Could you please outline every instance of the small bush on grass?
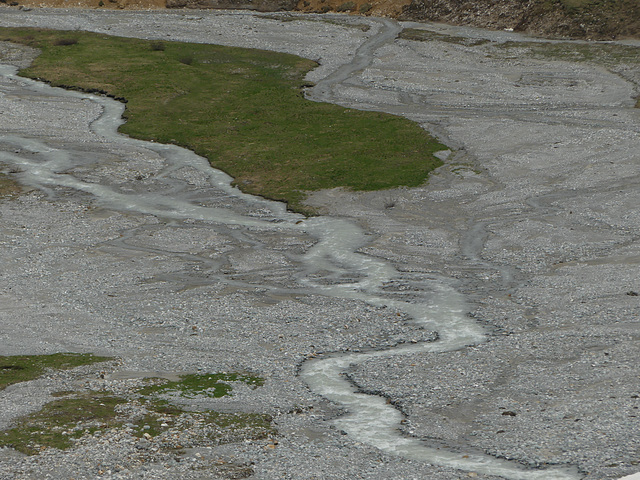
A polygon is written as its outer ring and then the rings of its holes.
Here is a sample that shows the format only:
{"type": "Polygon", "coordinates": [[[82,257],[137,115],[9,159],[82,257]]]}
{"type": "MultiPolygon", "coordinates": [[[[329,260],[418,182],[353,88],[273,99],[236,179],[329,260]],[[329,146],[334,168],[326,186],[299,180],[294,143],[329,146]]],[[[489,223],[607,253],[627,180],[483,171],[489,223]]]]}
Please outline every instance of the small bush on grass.
{"type": "Polygon", "coordinates": [[[74,38],[59,38],[61,39],[57,39],[54,43],[54,45],[59,46],[67,46],[74,45],[78,43],[78,39],[74,38]]]}
{"type": "Polygon", "coordinates": [[[353,11],[356,9],[356,5],[353,1],[349,1],[344,3],[337,7],[336,11],[338,12],[342,12],[353,11]]]}
{"type": "Polygon", "coordinates": [[[165,43],[161,41],[153,41],[150,43],[150,47],[152,51],[164,51],[166,47],[165,48],[165,43]]]}

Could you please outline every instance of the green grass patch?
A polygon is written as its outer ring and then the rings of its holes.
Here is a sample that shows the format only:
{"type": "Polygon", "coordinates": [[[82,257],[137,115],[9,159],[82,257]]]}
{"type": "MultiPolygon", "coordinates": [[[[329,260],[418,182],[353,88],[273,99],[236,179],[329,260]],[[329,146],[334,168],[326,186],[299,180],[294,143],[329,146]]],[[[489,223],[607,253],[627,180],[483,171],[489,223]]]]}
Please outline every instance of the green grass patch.
{"type": "Polygon", "coordinates": [[[51,447],[63,450],[73,446],[74,440],[103,428],[109,428],[120,425],[116,418],[115,406],[125,403],[125,399],[117,397],[101,392],[89,392],[70,398],[56,400],[45,405],[41,411],[20,419],[14,427],[9,430],[0,433],[0,446],[8,446],[28,455],[38,454],[42,449],[51,447]]]}
{"type": "Polygon", "coordinates": [[[172,405],[165,401],[148,401],[145,405],[148,411],[145,416],[135,421],[135,430],[134,435],[141,438],[146,434],[155,437],[168,430],[174,424],[175,419],[186,412],[182,408],[172,405]]]}
{"type": "Polygon", "coordinates": [[[40,48],[43,52],[22,75],[46,80],[54,85],[104,92],[127,101],[126,120],[120,131],[137,138],[184,146],[209,159],[213,166],[229,173],[242,191],[288,202],[290,209],[309,212],[301,205],[308,191],[339,187],[363,191],[422,185],[432,170],[443,163],[432,154],[447,147],[437,142],[415,123],[392,115],[347,109],[338,106],[307,101],[302,94],[305,74],[317,65],[312,61],[280,53],[218,46],[169,42],[153,42],[88,33],[1,28],[0,38],[40,48]],[[60,45],[60,39],[77,40],[71,44],[60,45]]]}
{"type": "Polygon", "coordinates": [[[65,353],[59,353],[50,355],[0,356],[0,391],[12,384],[32,380],[42,375],[49,369],[67,370],[80,366],[112,360],[112,358],[96,356],[89,354],[65,353]]]}
{"type": "Polygon", "coordinates": [[[228,443],[248,439],[263,439],[276,433],[269,415],[254,413],[224,413],[207,410],[203,412],[188,412],[164,399],[157,398],[162,394],[190,398],[201,396],[212,398],[218,398],[231,394],[233,382],[242,382],[254,388],[264,385],[264,378],[236,373],[185,374],[179,381],[169,381],[140,388],[137,393],[145,398],[148,414],[136,421],[136,435],[140,437],[147,435],[155,437],[171,429],[178,419],[184,425],[200,424],[202,435],[215,443],[228,443]]]}
{"type": "Polygon", "coordinates": [[[160,384],[146,386],[139,390],[140,395],[165,394],[174,394],[188,398],[193,398],[199,395],[206,396],[212,398],[218,398],[229,394],[233,388],[230,382],[241,382],[253,387],[262,386],[264,382],[262,378],[234,373],[219,373],[215,374],[191,374],[182,376],[180,381],[170,381],[160,384]]]}
{"type": "MultiPolygon", "coordinates": [[[[76,440],[85,435],[97,434],[107,429],[132,427],[131,434],[140,438],[153,438],[169,433],[160,445],[166,449],[183,448],[174,443],[174,434],[187,427],[193,432],[192,446],[228,443],[250,439],[257,440],[277,435],[269,415],[257,413],[225,413],[208,410],[199,412],[189,411],[156,396],[160,393],[171,393],[186,397],[201,395],[217,398],[229,394],[232,386],[224,382],[242,382],[257,388],[264,383],[262,378],[241,374],[221,373],[204,375],[185,375],[181,381],[143,387],[126,394],[126,398],[102,391],[62,391],[53,395],[57,399],[45,405],[42,410],[19,419],[12,428],[0,433],[0,447],[10,447],[29,455],[34,455],[47,448],[67,449],[72,448],[76,440]],[[137,404],[138,410],[134,408],[119,409],[117,407],[131,402],[137,404]],[[143,415],[135,414],[142,408],[143,415]]],[[[68,362],[48,362],[67,369],[68,362]]]]}

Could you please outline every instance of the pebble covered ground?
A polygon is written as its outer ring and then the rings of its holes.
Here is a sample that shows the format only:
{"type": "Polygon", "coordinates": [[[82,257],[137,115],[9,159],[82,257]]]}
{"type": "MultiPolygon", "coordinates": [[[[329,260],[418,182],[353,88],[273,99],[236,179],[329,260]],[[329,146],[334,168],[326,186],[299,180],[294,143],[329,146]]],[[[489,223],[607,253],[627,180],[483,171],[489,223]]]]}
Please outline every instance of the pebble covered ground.
{"type": "MultiPolygon", "coordinates": [[[[424,188],[358,194],[337,190],[314,193],[308,202],[336,217],[350,219],[363,228],[369,241],[359,251],[391,262],[400,275],[385,286],[387,297],[414,300],[431,296],[435,285],[445,285],[464,294],[468,315],[486,329],[486,342],[453,352],[370,359],[346,372],[363,391],[381,394],[406,415],[400,429],[434,447],[468,453],[483,452],[533,468],[573,464],[585,480],[614,479],[640,471],[640,384],[637,370],[639,297],[638,176],[640,110],[632,108],[638,93],[638,64],[618,65],[615,72],[581,62],[534,58],[525,43],[510,51],[503,42],[536,41],[507,32],[488,32],[435,25],[403,24],[454,37],[482,38],[489,42],[420,42],[396,39],[377,46],[365,67],[329,89],[332,102],[401,114],[422,124],[454,150],[424,188]]],[[[21,416],[39,409],[60,390],[101,390],[126,397],[121,425],[82,437],[70,451],[48,449],[29,457],[8,448],[0,450],[0,479],[116,478],[419,479],[503,478],[390,456],[345,434],[335,422],[342,410],[311,391],[297,374],[303,360],[320,354],[434,341],[438,333],[418,326],[401,312],[355,299],[327,297],[303,282],[301,257],[317,242],[310,234],[271,227],[224,225],[217,222],[118,209],[74,188],[52,184],[0,202],[0,355],[87,352],[116,357],[113,362],[48,374],[44,378],[11,386],[0,393],[0,428],[8,428],[21,416]],[[265,379],[265,385],[254,389],[236,381],[231,397],[179,399],[188,414],[167,424],[162,436],[135,436],[134,422],[143,412],[135,393],[146,377],[171,377],[182,373],[249,372],[265,379]],[[203,440],[197,410],[270,414],[276,433],[230,438],[229,443],[203,440]]],[[[44,157],[30,144],[17,145],[13,137],[37,141],[72,158],[69,176],[134,196],[166,189],[168,177],[178,200],[189,200],[267,221],[278,219],[279,207],[229,196],[210,186],[204,173],[194,168],[173,169],[152,149],[99,136],[89,126],[102,112],[96,102],[34,92],[17,80],[0,83],[0,143],[4,163],[44,157]]],[[[319,60],[322,66],[308,76],[315,82],[354,58],[358,45],[385,29],[385,22],[351,17],[297,17],[291,22],[243,12],[111,12],[33,9],[26,11],[1,7],[0,24],[91,30],[114,34],[257,47],[289,52],[319,60]],[[371,26],[368,30],[352,26],[360,21],[371,26]]],[[[3,44],[0,63],[25,64],[34,53],[3,44]]],[[[28,183],[23,167],[9,169],[28,183]]]]}

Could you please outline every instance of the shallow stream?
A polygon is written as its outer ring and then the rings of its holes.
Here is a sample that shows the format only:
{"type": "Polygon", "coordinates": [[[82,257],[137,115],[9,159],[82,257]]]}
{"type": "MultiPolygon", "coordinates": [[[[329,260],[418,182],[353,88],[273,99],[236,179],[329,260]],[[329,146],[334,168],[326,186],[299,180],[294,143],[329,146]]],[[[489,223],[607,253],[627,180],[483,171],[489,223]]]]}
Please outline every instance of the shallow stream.
{"type": "MultiPolygon", "coordinates": [[[[572,480],[580,478],[574,468],[530,469],[516,463],[473,452],[451,452],[430,447],[424,441],[401,434],[399,428],[403,415],[383,398],[361,393],[345,374],[353,367],[373,358],[421,353],[434,354],[456,350],[485,341],[483,329],[468,316],[464,298],[445,282],[427,280],[422,284],[421,300],[403,301],[389,298],[382,290],[385,283],[403,277],[389,262],[358,252],[369,241],[360,227],[344,219],[325,217],[304,218],[286,211],[283,205],[247,195],[232,187],[228,176],[211,168],[206,160],[178,147],[138,141],[116,134],[121,121],[122,105],[110,99],[52,88],[46,85],[17,77],[14,67],[2,66],[0,73],[5,81],[30,94],[89,101],[100,105],[102,113],[91,125],[92,131],[105,141],[153,151],[165,161],[161,177],[186,167],[196,170],[207,178],[210,187],[242,204],[242,208],[226,208],[195,201],[182,193],[179,185],[172,179],[173,188],[144,192],[129,192],[105,183],[87,181],[73,174],[75,168],[92,168],[93,157],[74,154],[45,139],[6,134],[0,135],[0,142],[15,149],[0,153],[0,161],[21,170],[19,178],[25,184],[49,193],[54,197],[56,188],[62,187],[90,194],[96,203],[107,209],[157,217],[166,220],[197,220],[220,226],[303,233],[315,239],[315,245],[296,259],[302,266],[297,279],[304,291],[329,297],[360,300],[375,306],[385,306],[408,315],[415,322],[438,333],[437,341],[400,345],[393,348],[321,355],[304,363],[299,374],[313,391],[345,409],[349,413],[335,420],[335,425],[356,440],[373,446],[385,452],[419,461],[518,480],[572,480]],[[265,212],[261,217],[246,214],[248,208],[265,212]]],[[[313,100],[332,101],[332,89],[371,62],[374,50],[397,35],[399,28],[393,21],[382,20],[380,31],[361,46],[352,63],[345,65],[322,81],[310,95],[313,100]]],[[[262,284],[254,286],[272,290],[272,285],[262,284]]]]}

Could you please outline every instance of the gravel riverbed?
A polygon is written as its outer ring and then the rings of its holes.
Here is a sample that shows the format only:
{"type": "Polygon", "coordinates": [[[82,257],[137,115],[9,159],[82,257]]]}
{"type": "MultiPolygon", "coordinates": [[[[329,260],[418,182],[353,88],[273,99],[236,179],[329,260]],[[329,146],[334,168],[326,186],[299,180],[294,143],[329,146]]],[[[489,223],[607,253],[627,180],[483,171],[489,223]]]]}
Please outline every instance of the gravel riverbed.
{"type": "MultiPolygon", "coordinates": [[[[581,62],[534,58],[528,47],[543,41],[511,34],[425,24],[400,24],[470,41],[411,41],[383,37],[396,22],[345,16],[278,16],[239,12],[114,12],[34,9],[26,11],[0,6],[0,25],[92,30],[111,34],[256,47],[293,53],[321,62],[308,80],[318,82],[340,69],[323,87],[322,98],[346,106],[396,113],[418,122],[453,149],[424,187],[363,194],[336,190],[314,193],[308,201],[329,216],[362,229],[358,252],[391,264],[397,273],[380,287],[382,298],[429,304],[444,289],[462,294],[464,315],[484,328],[485,341],[456,351],[375,357],[353,366],[346,374],[363,392],[385,396],[404,416],[400,430],[432,447],[467,455],[485,453],[536,471],[551,466],[575,467],[584,480],[614,479],[640,471],[639,373],[640,253],[640,110],[633,108],[639,89],[640,68],[635,62],[608,69],[581,62]]],[[[504,478],[386,454],[340,429],[341,406],[316,395],[298,375],[303,361],[330,352],[354,352],[436,341],[439,329],[416,325],[404,311],[360,299],[325,294],[327,284],[357,281],[357,271],[340,267],[352,277],[337,278],[320,269],[309,271],[308,255],[319,241],[311,229],[287,227],[302,220],[270,202],[249,198],[214,182],[200,165],[171,163],[156,147],[103,135],[93,127],[105,107],[83,95],[69,96],[6,76],[0,82],[0,162],[30,188],[21,197],[0,201],[0,355],[87,352],[116,357],[112,363],[63,372],[7,388],[0,395],[0,429],[51,400],[54,391],[92,388],[127,395],[140,386],[143,378],[193,372],[249,371],[266,379],[256,390],[236,384],[231,397],[187,401],[187,408],[270,414],[278,433],[262,439],[238,438],[230,443],[194,442],[195,426],[175,425],[164,437],[138,439],[127,426],[83,437],[71,451],[48,450],[32,457],[0,449],[0,479],[89,478],[433,479],[504,478]],[[55,161],[64,166],[46,181],[37,167],[55,161]],[[229,212],[230,223],[207,214],[229,212]],[[178,455],[170,438],[186,447],[178,455]],[[201,206],[204,213],[192,214],[189,205],[201,206]]],[[[0,63],[26,65],[36,52],[5,44],[0,47],[0,63]]]]}

